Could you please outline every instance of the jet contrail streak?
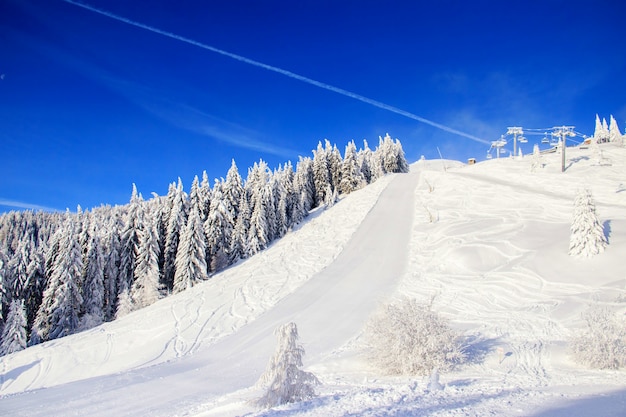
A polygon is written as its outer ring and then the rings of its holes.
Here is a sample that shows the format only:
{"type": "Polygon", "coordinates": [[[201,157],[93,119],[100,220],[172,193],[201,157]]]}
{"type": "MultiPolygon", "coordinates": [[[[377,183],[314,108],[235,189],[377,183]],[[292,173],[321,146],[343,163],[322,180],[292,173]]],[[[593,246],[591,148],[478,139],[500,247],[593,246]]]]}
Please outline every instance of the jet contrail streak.
{"type": "Polygon", "coordinates": [[[483,144],[491,145],[491,142],[432,121],[398,108],[334,86],[303,76],[281,68],[273,66],[257,61],[226,51],[162,30],[123,17],[88,5],[71,0],[62,0],[65,2],[99,14],[130,25],[140,28],[177,40],[193,45],[236,60],[245,63],[287,76],[287,77],[301,81],[314,86],[346,96],[371,105],[409,118],[437,128],[441,130],[467,138],[483,144]]]}

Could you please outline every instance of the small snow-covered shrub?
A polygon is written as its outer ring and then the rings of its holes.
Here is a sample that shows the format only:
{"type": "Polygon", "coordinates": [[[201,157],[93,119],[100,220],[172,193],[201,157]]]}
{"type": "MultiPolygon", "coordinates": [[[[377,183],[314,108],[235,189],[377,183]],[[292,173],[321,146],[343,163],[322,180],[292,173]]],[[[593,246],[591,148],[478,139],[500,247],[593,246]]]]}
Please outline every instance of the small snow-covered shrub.
{"type": "Polygon", "coordinates": [[[577,192],[574,206],[573,221],[572,221],[570,238],[569,255],[579,257],[591,257],[604,251],[608,243],[604,231],[603,227],[599,220],[596,212],[595,203],[590,190],[586,189],[582,189],[577,192]]]}
{"type": "Polygon", "coordinates": [[[298,334],[296,323],[291,322],[277,328],[275,333],[278,337],[278,346],[274,355],[271,359],[267,369],[260,379],[257,385],[264,386],[266,390],[264,395],[255,403],[262,407],[269,408],[283,404],[306,400],[315,396],[314,386],[321,384],[316,376],[312,373],[301,370],[304,351],[303,347],[297,344],[298,334]]]}
{"type": "Polygon", "coordinates": [[[447,321],[432,310],[432,304],[421,304],[413,299],[404,298],[397,302],[384,305],[370,320],[366,330],[370,344],[372,361],[383,371],[390,374],[417,375],[428,375],[435,369],[445,371],[462,362],[465,358],[459,335],[450,327],[447,321]]]}
{"type": "Polygon", "coordinates": [[[593,368],[606,369],[616,369],[626,366],[626,320],[611,312],[608,308],[595,306],[589,309],[582,315],[587,325],[582,333],[571,339],[571,348],[574,359],[577,363],[583,364],[593,368]]]}

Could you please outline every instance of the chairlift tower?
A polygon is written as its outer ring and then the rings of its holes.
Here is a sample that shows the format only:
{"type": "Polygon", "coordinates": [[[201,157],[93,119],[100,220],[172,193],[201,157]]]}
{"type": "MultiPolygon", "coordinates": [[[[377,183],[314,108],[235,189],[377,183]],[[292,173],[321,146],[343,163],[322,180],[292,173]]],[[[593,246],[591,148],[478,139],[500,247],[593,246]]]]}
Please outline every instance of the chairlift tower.
{"type": "Polygon", "coordinates": [[[576,136],[573,130],[575,126],[561,126],[559,127],[553,127],[552,135],[560,138],[561,146],[561,171],[563,172],[565,171],[566,151],[566,138],[576,136]]]}
{"type": "Polygon", "coordinates": [[[513,135],[514,140],[513,143],[513,156],[516,157],[517,155],[517,139],[518,135],[523,135],[523,131],[522,127],[508,127],[507,130],[507,135],[513,135]]]}

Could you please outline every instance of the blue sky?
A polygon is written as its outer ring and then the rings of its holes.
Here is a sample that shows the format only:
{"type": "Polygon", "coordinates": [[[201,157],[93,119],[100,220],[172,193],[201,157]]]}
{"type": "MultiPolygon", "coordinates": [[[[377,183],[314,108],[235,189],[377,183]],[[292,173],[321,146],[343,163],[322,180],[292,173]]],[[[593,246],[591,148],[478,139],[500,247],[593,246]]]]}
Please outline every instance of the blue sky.
{"type": "MultiPolygon", "coordinates": [[[[293,1],[91,0],[85,3],[134,22],[314,80],[467,134],[462,136],[406,116],[300,80],[60,1],[2,0],[0,10],[0,211],[28,208],[75,209],[128,202],[133,182],[147,198],[153,192],[165,195],[169,183],[180,177],[188,191],[193,177],[206,170],[211,179],[225,175],[233,157],[245,178],[247,168],[262,157],[272,167],[307,154],[326,137],[343,151],[346,141],[367,139],[372,148],[386,132],[401,140],[409,161],[438,157],[437,147],[448,159],[484,158],[489,145],[466,136],[495,141],[510,126],[537,128],[571,124],[584,134],[593,134],[595,114],[608,118],[613,113],[623,131],[626,126],[626,7],[622,1],[533,1],[370,1],[314,0],[293,1]]],[[[526,152],[541,138],[530,137],[526,152]]]]}

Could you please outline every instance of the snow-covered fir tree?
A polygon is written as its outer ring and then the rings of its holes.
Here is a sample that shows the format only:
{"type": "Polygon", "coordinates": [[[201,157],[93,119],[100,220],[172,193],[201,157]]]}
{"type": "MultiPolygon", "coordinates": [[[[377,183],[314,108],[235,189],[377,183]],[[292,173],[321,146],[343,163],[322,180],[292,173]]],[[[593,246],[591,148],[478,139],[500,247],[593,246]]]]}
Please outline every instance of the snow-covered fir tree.
{"type": "Polygon", "coordinates": [[[231,162],[231,166],[227,172],[226,179],[224,183],[223,192],[226,202],[226,208],[230,211],[230,216],[234,222],[238,215],[240,201],[243,194],[244,193],[243,182],[234,159],[231,162]]]}
{"type": "Polygon", "coordinates": [[[137,191],[135,184],[133,184],[133,189],[127,213],[125,217],[124,226],[121,232],[120,241],[118,280],[118,296],[122,292],[130,289],[134,280],[134,274],[137,249],[139,242],[139,236],[143,227],[144,216],[143,201],[142,197],[137,191]]]}
{"type": "Polygon", "coordinates": [[[338,195],[337,190],[332,190],[330,185],[331,184],[327,185],[327,189],[325,195],[325,199],[324,203],[326,208],[329,208],[335,205],[335,204],[338,200],[338,195]]]}
{"type": "Polygon", "coordinates": [[[248,231],[250,227],[250,206],[248,200],[247,193],[243,192],[241,196],[239,204],[239,212],[235,222],[235,225],[231,239],[231,245],[229,251],[230,263],[233,263],[240,259],[244,259],[248,257],[248,231]]]}
{"type": "Polygon", "coordinates": [[[343,160],[341,164],[341,181],[339,185],[339,191],[344,194],[348,194],[363,187],[365,184],[365,180],[363,176],[358,162],[357,151],[354,141],[350,141],[346,147],[343,160]]]}
{"type": "Polygon", "coordinates": [[[118,280],[120,261],[120,231],[122,226],[122,222],[119,210],[115,210],[112,215],[108,224],[105,234],[105,251],[104,272],[103,270],[105,295],[104,302],[104,316],[106,321],[114,319],[116,311],[118,291],[118,280]]]}
{"type": "Polygon", "coordinates": [[[2,332],[2,336],[0,339],[0,356],[6,355],[25,349],[27,345],[27,339],[26,328],[27,324],[26,319],[26,314],[23,300],[14,299],[11,303],[7,317],[2,332]]]}
{"type": "Polygon", "coordinates": [[[610,114],[609,136],[609,141],[616,144],[620,146],[624,145],[624,137],[621,133],[618,126],[616,119],[611,115],[610,114]]]}
{"type": "Polygon", "coordinates": [[[323,147],[321,142],[319,141],[317,149],[314,153],[313,162],[313,176],[315,193],[314,206],[315,207],[319,206],[324,203],[325,193],[329,185],[332,190],[330,169],[328,159],[327,152],[323,147]]]}
{"type": "Polygon", "coordinates": [[[372,152],[368,144],[367,140],[364,139],[363,149],[359,150],[357,154],[357,159],[360,170],[362,175],[367,185],[373,181],[373,175],[371,166],[372,164],[372,152]]]}
{"type": "Polygon", "coordinates": [[[303,347],[298,344],[298,331],[295,323],[291,322],[277,328],[275,332],[278,338],[278,346],[268,365],[267,369],[261,377],[257,384],[265,388],[265,394],[256,402],[259,406],[269,408],[283,404],[307,400],[315,396],[315,386],[321,384],[314,374],[301,369],[303,365],[302,358],[305,352],[303,347]]]}
{"type": "Polygon", "coordinates": [[[84,316],[82,317],[83,328],[90,328],[100,324],[105,320],[104,307],[105,298],[104,279],[104,265],[105,261],[100,241],[99,232],[96,223],[92,223],[87,250],[84,262],[84,267],[82,291],[84,316]]]}
{"type": "Polygon", "coordinates": [[[160,283],[159,285],[160,274],[158,262],[159,258],[159,239],[156,219],[154,215],[148,215],[143,230],[141,231],[135,266],[135,280],[133,283],[130,294],[132,303],[134,309],[139,309],[150,305],[157,301],[160,297],[160,283]]]}
{"type": "Polygon", "coordinates": [[[225,184],[216,179],[213,189],[210,209],[208,218],[204,225],[204,232],[206,237],[207,263],[210,272],[214,272],[222,269],[228,265],[229,261],[229,251],[235,221],[232,215],[232,210],[229,210],[229,201],[224,192],[225,184]]]}
{"type": "Polygon", "coordinates": [[[167,289],[173,288],[174,278],[176,267],[176,255],[178,251],[180,236],[186,224],[187,200],[183,188],[182,182],[179,177],[177,186],[173,190],[169,198],[171,201],[171,207],[169,213],[165,238],[163,274],[163,282],[167,289]]]}
{"type": "Polygon", "coordinates": [[[197,208],[193,208],[190,214],[185,227],[181,236],[176,257],[176,268],[173,286],[173,292],[177,293],[192,287],[196,283],[207,279],[208,277],[206,258],[206,247],[205,236],[203,232],[203,226],[197,208]]]}
{"type": "Polygon", "coordinates": [[[80,324],[79,319],[83,301],[80,290],[83,270],[82,252],[75,229],[74,220],[68,216],[63,227],[56,232],[60,234],[59,243],[59,252],[48,283],[43,295],[42,303],[37,314],[31,335],[31,343],[53,339],[71,334],[78,330],[80,324]]]}
{"type": "Polygon", "coordinates": [[[569,250],[569,255],[580,257],[591,257],[604,251],[608,243],[603,228],[598,219],[593,198],[590,189],[580,189],[577,194],[574,205],[573,219],[571,227],[569,250]]]}
{"type": "Polygon", "coordinates": [[[328,159],[328,165],[330,173],[331,185],[333,191],[337,190],[341,181],[341,167],[342,159],[341,154],[336,145],[331,146],[330,141],[326,140],[326,152],[328,159]]]}
{"type": "Polygon", "coordinates": [[[536,172],[537,169],[542,167],[543,166],[542,162],[542,158],[540,153],[539,146],[538,144],[535,144],[533,148],[533,152],[531,160],[531,172],[536,172]]]}
{"type": "Polygon", "coordinates": [[[296,169],[294,182],[294,186],[298,193],[299,193],[303,211],[307,213],[314,207],[315,201],[315,187],[313,169],[313,160],[308,157],[304,158],[300,157],[298,164],[296,165],[296,169]]]}
{"type": "Polygon", "coordinates": [[[267,221],[265,197],[266,191],[266,187],[261,188],[263,189],[258,190],[251,195],[251,209],[250,226],[248,232],[248,254],[252,255],[257,253],[266,247],[269,242],[269,226],[267,221]]]}
{"type": "Polygon", "coordinates": [[[132,299],[130,294],[130,290],[126,288],[123,288],[118,297],[117,306],[116,311],[115,318],[118,319],[127,315],[133,311],[132,299]]]}

